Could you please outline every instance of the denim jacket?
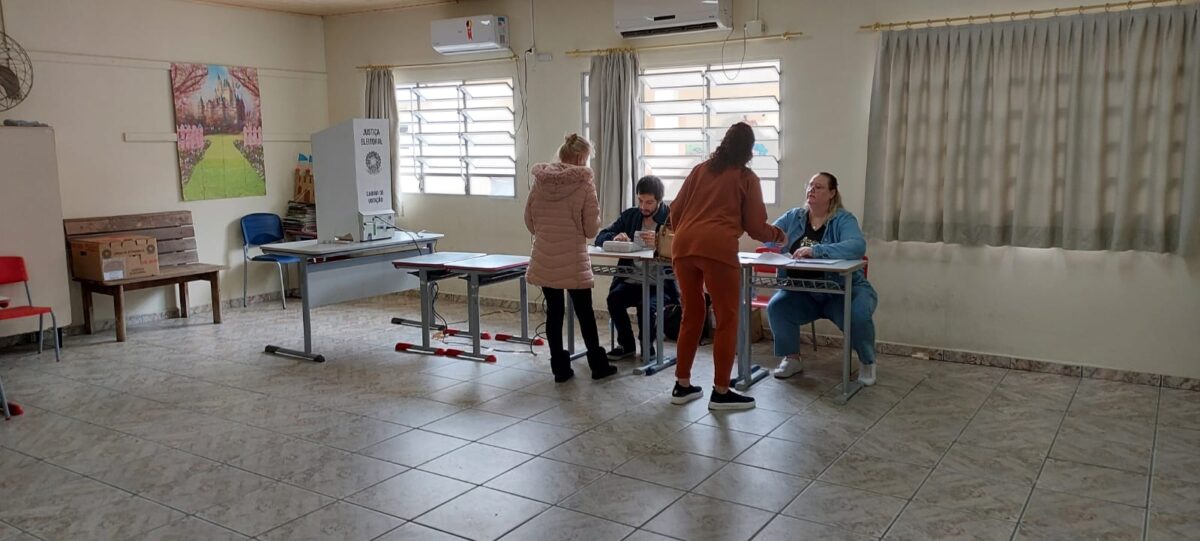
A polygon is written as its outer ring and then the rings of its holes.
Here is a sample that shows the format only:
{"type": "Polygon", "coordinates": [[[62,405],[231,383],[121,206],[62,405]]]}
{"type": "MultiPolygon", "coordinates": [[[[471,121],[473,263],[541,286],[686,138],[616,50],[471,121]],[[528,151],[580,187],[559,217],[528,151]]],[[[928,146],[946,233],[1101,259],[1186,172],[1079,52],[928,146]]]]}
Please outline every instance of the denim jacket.
{"type": "MultiPolygon", "coordinates": [[[[823,236],[820,242],[813,247],[813,257],[819,259],[861,259],[866,254],[866,243],[854,214],[839,208],[826,222],[823,236]]],[[[804,235],[807,223],[807,208],[798,207],[790,210],[776,220],[773,224],[782,229],[787,236],[787,242],[779,248],[786,250],[798,239],[804,235]]],[[[853,273],[853,284],[856,289],[862,287],[871,288],[865,277],[864,273],[861,269],[853,273]]],[[[827,273],[827,280],[841,282],[836,273],[827,273]]],[[[786,275],[781,269],[780,276],[786,275]]]]}

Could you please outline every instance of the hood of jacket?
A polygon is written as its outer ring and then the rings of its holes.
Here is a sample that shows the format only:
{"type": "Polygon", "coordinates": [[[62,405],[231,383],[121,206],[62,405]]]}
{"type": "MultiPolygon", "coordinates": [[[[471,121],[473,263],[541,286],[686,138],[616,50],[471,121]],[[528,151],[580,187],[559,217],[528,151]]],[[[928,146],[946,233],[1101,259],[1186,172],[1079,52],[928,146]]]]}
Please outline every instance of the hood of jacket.
{"type": "Polygon", "coordinates": [[[533,166],[531,172],[535,179],[532,191],[540,192],[541,196],[550,201],[559,201],[567,198],[580,189],[592,187],[593,174],[591,168],[562,163],[540,163],[533,166]]]}

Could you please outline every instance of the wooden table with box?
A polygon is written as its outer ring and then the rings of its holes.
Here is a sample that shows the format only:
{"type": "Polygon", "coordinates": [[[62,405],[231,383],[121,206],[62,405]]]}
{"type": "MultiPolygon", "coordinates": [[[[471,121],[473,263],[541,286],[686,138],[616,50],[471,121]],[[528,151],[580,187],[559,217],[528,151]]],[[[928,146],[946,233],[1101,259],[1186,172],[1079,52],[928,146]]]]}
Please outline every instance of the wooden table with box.
{"type": "Polygon", "coordinates": [[[126,341],[124,306],[124,292],[155,287],[178,286],[179,317],[188,317],[188,283],[192,281],[207,281],[210,285],[214,325],[221,323],[218,273],[225,267],[198,262],[194,230],[190,211],[167,212],[64,220],[63,224],[69,246],[72,275],[81,286],[85,331],[91,334],[93,314],[92,293],[98,293],[113,296],[117,341],[126,341]]]}

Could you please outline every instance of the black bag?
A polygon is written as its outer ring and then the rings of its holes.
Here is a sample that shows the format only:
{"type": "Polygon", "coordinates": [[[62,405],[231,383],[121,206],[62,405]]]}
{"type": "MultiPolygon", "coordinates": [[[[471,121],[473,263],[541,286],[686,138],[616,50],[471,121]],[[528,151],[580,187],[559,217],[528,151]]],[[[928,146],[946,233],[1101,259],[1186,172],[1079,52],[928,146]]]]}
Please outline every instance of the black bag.
{"type": "MultiPolygon", "coordinates": [[[[665,336],[673,341],[678,341],[679,332],[682,318],[682,307],[678,304],[669,304],[664,307],[663,312],[664,327],[663,331],[665,336]]],[[[701,335],[700,343],[703,345],[713,338],[713,325],[711,308],[711,299],[707,293],[705,295],[705,320],[701,335]]]]}

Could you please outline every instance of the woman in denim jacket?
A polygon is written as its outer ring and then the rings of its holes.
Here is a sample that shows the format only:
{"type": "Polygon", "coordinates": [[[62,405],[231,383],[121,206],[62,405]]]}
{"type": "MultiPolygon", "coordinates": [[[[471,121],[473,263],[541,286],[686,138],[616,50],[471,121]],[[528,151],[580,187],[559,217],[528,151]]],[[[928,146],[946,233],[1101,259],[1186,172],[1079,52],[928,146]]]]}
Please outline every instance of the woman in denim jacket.
{"type": "MultiPolygon", "coordinates": [[[[861,259],[865,256],[866,244],[856,218],[842,206],[836,177],[824,171],[813,176],[808,183],[806,206],[789,210],[773,223],[785,232],[788,240],[780,249],[795,258],[838,259],[861,259]]],[[[777,378],[786,378],[801,372],[800,327],[819,318],[831,320],[839,329],[843,329],[844,311],[842,295],[789,291],[778,291],[769,302],[767,312],[774,339],[774,353],[782,357],[779,367],[771,372],[777,378]]],[[[873,385],[876,379],[875,362],[875,329],[872,316],[878,301],[877,294],[866,279],[863,270],[853,272],[851,345],[862,364],[859,373],[859,381],[866,385],[873,385]]],[[[787,275],[793,278],[840,281],[838,275],[815,271],[787,270],[787,275]]]]}

